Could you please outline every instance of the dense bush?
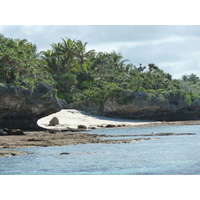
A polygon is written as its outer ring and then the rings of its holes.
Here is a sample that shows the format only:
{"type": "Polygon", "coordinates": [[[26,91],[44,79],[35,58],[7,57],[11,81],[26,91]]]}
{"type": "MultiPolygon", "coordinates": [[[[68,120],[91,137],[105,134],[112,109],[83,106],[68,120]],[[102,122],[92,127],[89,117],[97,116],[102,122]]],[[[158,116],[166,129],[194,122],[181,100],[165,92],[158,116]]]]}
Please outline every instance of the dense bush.
{"type": "Polygon", "coordinates": [[[25,40],[15,39],[5,38],[4,36],[0,34],[0,82],[3,83],[14,85],[21,85],[25,87],[29,85],[29,86],[33,86],[34,85],[38,82],[43,81],[41,82],[51,83],[53,80],[51,74],[47,72],[49,71],[44,70],[44,63],[40,56],[37,52],[36,46],[24,39],[25,40]]]}
{"type": "Polygon", "coordinates": [[[35,45],[25,40],[7,38],[0,34],[0,84],[4,84],[19,85],[25,87],[33,87],[38,82],[44,82],[52,85],[57,92],[58,97],[67,100],[68,103],[74,103],[91,101],[97,103],[102,104],[110,97],[118,95],[122,91],[144,91],[149,94],[149,98],[153,95],[158,95],[158,98],[164,99],[168,94],[175,94],[180,91],[187,98],[188,104],[200,97],[200,78],[194,74],[188,75],[183,75],[181,79],[177,80],[173,79],[169,73],[166,73],[153,63],[151,63],[147,66],[142,66],[142,64],[136,66],[127,62],[120,53],[114,51],[110,53],[102,52],[97,52],[94,50],[86,51],[86,44],[79,40],[72,40],[68,38],[62,38],[62,41],[56,44],[52,44],[50,50],[44,51],[38,53],[35,45]]]}

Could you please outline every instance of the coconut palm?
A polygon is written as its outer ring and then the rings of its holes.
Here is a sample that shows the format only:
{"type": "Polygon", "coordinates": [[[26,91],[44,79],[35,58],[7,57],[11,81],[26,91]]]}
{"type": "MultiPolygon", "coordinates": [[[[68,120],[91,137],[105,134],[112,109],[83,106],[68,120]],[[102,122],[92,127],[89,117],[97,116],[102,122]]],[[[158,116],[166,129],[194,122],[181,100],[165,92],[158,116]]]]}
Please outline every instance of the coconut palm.
{"type": "Polygon", "coordinates": [[[80,71],[87,71],[89,66],[91,62],[91,58],[95,55],[95,51],[94,50],[86,51],[86,47],[87,43],[88,42],[84,43],[82,41],[78,40],[75,43],[75,47],[76,63],[76,68],[80,71]]]}
{"type": "Polygon", "coordinates": [[[124,63],[128,61],[127,59],[121,60],[123,59],[123,55],[122,57],[121,53],[117,53],[114,51],[112,51],[109,55],[109,66],[112,66],[110,67],[121,71],[123,71],[125,69],[125,65],[124,63]]]}

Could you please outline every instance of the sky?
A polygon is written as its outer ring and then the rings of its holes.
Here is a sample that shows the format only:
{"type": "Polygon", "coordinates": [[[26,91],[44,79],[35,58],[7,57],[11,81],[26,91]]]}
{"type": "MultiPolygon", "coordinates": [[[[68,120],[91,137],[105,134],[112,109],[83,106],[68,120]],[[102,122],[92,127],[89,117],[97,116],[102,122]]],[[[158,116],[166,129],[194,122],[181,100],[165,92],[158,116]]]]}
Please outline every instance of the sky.
{"type": "Polygon", "coordinates": [[[0,33],[7,37],[25,39],[37,45],[38,51],[51,49],[51,44],[54,43],[61,42],[63,37],[67,37],[71,39],[80,40],[85,43],[87,41],[87,50],[94,49],[97,51],[110,52],[115,51],[122,54],[124,59],[129,59],[127,63],[131,63],[137,66],[141,64],[146,67],[150,62],[155,64],[166,72],[172,74],[173,78],[181,78],[182,75],[194,73],[198,76],[200,76],[200,25],[0,25],[0,33]]]}

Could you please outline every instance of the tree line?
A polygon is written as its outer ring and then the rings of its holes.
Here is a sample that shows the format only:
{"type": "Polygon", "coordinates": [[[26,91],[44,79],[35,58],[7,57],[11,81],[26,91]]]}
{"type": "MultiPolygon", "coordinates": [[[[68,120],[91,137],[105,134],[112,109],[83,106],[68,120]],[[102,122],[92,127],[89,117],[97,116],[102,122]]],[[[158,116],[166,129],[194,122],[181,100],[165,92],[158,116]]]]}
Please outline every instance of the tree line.
{"type": "Polygon", "coordinates": [[[79,40],[73,40],[67,37],[62,38],[60,42],[51,44],[51,48],[45,51],[37,52],[37,46],[24,39],[17,39],[7,38],[0,34],[0,83],[31,88],[38,82],[44,82],[53,86],[57,92],[57,97],[64,99],[69,103],[80,102],[90,100],[99,103],[103,103],[109,96],[114,95],[120,91],[145,91],[149,93],[165,93],[181,91],[187,96],[189,100],[200,97],[200,79],[196,74],[184,75],[179,79],[173,79],[171,74],[165,72],[153,63],[148,64],[148,66],[144,66],[141,64],[137,66],[128,62],[128,60],[123,58],[122,54],[114,51],[110,52],[97,52],[94,50],[87,51],[87,42],[85,43],[79,40]]]}

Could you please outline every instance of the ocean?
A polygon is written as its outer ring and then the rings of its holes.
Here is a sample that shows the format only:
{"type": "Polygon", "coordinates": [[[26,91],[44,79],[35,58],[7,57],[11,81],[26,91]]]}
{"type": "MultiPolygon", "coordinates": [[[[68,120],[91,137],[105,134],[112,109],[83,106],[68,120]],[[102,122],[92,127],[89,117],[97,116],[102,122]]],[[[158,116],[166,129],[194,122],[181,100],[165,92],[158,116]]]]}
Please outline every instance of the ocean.
{"type": "Polygon", "coordinates": [[[151,136],[152,140],[146,140],[135,143],[107,144],[85,144],[50,147],[42,147],[20,148],[14,149],[27,152],[27,155],[0,158],[0,175],[200,175],[200,125],[192,125],[190,126],[168,126],[146,127],[124,128],[99,129],[93,130],[89,133],[113,135],[129,135],[151,134],[152,132],[161,133],[196,133],[196,135],[151,136]],[[59,155],[63,152],[70,153],[67,155],[59,155]]]}

